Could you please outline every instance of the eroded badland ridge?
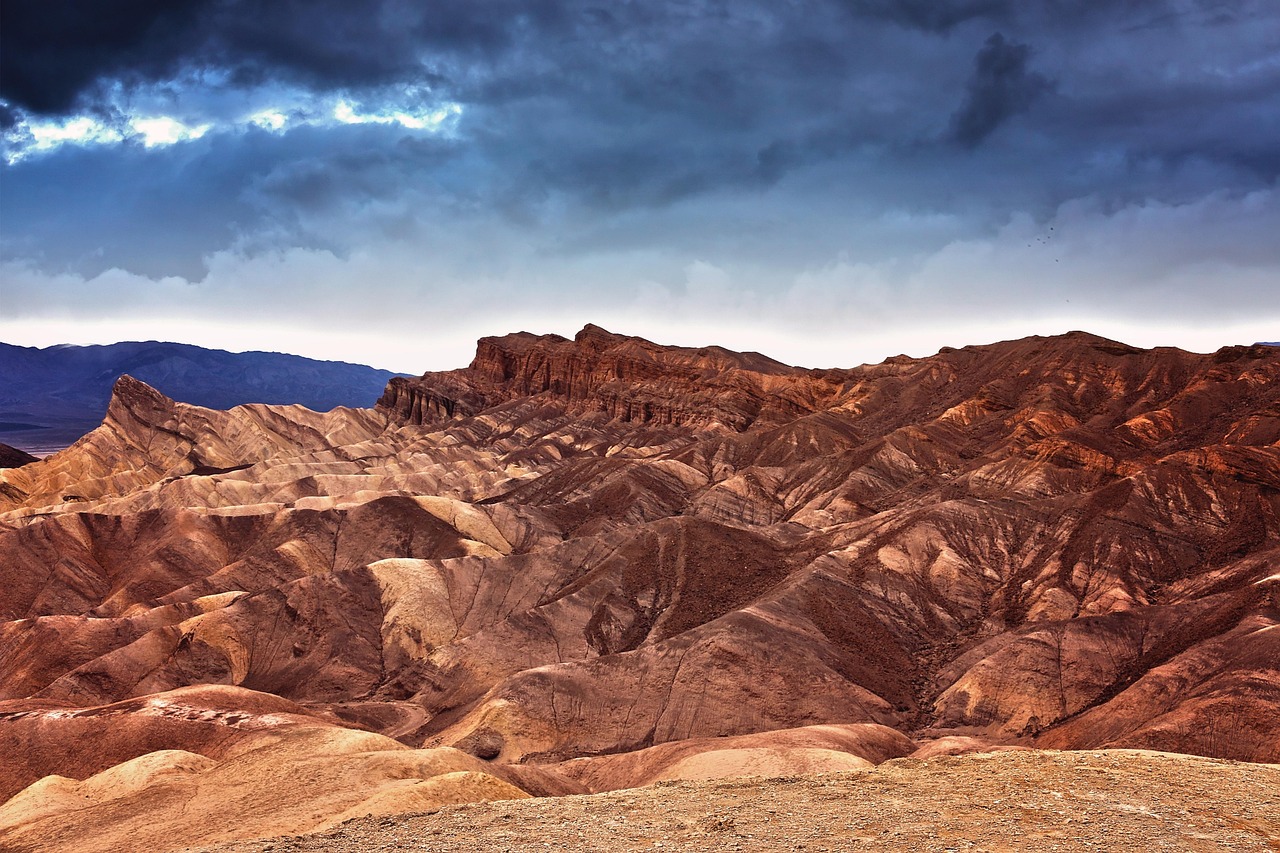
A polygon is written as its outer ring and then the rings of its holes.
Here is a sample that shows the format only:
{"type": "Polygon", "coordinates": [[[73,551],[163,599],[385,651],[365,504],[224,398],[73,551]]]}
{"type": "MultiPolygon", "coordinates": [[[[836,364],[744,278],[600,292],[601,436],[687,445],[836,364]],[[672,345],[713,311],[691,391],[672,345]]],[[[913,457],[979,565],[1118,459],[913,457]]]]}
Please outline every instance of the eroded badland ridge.
{"type": "MultiPolygon", "coordinates": [[[[998,748],[1158,750],[1264,764],[1280,759],[1280,351],[1261,345],[1206,354],[1137,349],[1083,333],[999,343],[844,370],[799,370],[756,354],[660,346],[588,326],[573,339],[522,333],[481,340],[469,368],[391,382],[375,410],[249,405],[222,412],[176,403],[136,380],[120,379],[103,425],[63,453],[0,474],[0,786],[0,848],[96,850],[145,836],[161,848],[323,830],[354,817],[431,810],[452,803],[611,791],[659,782],[740,775],[795,776],[998,748]]],[[[1273,791],[1275,768],[1175,758],[1212,793],[1214,771],[1273,791]]],[[[1274,800],[1254,796],[1250,823],[1232,828],[1261,845],[1278,831],[1274,800]]],[[[1235,802],[1229,785],[1200,799],[1221,812],[1235,802]]],[[[1111,766],[1144,772],[1135,753],[1118,752],[1111,766]]],[[[716,786],[679,785],[679,796],[718,796],[716,786]]],[[[589,799],[540,800],[539,811],[589,799]]]]}

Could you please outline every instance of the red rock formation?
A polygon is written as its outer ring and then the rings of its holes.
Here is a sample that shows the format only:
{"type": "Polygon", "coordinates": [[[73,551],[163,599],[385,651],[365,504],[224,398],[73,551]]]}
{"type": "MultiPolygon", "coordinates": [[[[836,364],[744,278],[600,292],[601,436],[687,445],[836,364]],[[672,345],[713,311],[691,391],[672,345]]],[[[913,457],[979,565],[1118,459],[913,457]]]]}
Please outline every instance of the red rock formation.
{"type": "Polygon", "coordinates": [[[621,422],[677,426],[721,426],[741,432],[760,420],[787,421],[818,408],[838,390],[838,383],[818,372],[792,368],[757,353],[738,354],[715,346],[694,349],[659,346],[639,338],[616,335],[589,324],[570,341],[557,335],[535,336],[524,332],[480,339],[472,365],[462,370],[392,380],[378,405],[406,423],[425,424],[472,415],[513,400],[542,396],[550,404],[572,414],[602,413],[621,422]]]}
{"type": "MultiPolygon", "coordinates": [[[[678,774],[716,774],[740,767],[841,767],[885,757],[881,734],[895,728],[929,755],[988,747],[1141,747],[1280,762],[1280,354],[1272,347],[1229,347],[1211,355],[1132,348],[1083,333],[973,347],[839,371],[801,371],[753,354],[665,347],[587,327],[573,340],[524,334],[482,339],[470,368],[391,383],[376,412],[248,406],[221,413],[174,403],[131,380],[122,380],[104,426],[58,455],[0,476],[0,738],[32,710],[98,708],[192,685],[221,684],[279,697],[326,724],[373,730],[414,747],[456,747],[502,770],[504,783],[542,792],[586,778],[597,789],[678,774]],[[813,726],[879,733],[871,742],[813,726]]],[[[16,787],[51,772],[80,777],[93,770],[53,746],[12,778],[16,787]]],[[[178,739],[163,744],[222,760],[178,739]]]]}

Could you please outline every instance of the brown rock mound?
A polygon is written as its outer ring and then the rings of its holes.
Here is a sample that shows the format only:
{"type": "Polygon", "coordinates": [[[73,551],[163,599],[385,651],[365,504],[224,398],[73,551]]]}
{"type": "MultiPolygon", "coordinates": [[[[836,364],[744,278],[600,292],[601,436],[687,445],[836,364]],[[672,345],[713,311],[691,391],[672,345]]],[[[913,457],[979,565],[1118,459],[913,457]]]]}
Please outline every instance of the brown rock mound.
{"type": "Polygon", "coordinates": [[[707,779],[746,776],[780,777],[868,768],[890,759],[912,754],[915,744],[903,734],[887,727],[864,724],[814,726],[718,738],[690,738],[630,752],[577,759],[553,766],[560,775],[580,781],[593,791],[611,790],[620,787],[639,787],[661,781],[707,779]]]}
{"type": "Polygon", "coordinates": [[[0,844],[7,849],[72,849],[105,852],[126,849],[171,849],[177,839],[187,844],[319,831],[352,817],[432,810],[459,802],[526,798],[528,794],[469,756],[455,750],[414,750],[379,735],[336,727],[294,727],[240,747],[220,761],[183,751],[152,752],[115,766],[79,782],[60,776],[46,776],[0,806],[0,844]]]}
{"type": "Polygon", "coordinates": [[[0,468],[17,468],[32,462],[38,461],[36,457],[22,450],[10,446],[6,444],[0,443],[0,468]]]}

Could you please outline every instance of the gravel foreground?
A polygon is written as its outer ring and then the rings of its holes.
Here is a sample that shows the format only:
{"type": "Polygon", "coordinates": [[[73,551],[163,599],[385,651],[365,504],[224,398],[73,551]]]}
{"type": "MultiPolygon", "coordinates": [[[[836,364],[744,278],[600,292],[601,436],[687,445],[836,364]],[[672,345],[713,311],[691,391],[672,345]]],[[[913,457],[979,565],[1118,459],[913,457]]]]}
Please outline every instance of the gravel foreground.
{"type": "Polygon", "coordinates": [[[1280,767],[1147,752],[1121,750],[1081,752],[1007,752],[923,760],[897,759],[869,771],[804,777],[669,783],[596,795],[469,804],[427,814],[352,820],[326,833],[198,848],[200,853],[347,853],[406,850],[441,853],[559,850],[564,851],[838,851],[857,850],[916,851],[1280,851],[1280,767]]]}

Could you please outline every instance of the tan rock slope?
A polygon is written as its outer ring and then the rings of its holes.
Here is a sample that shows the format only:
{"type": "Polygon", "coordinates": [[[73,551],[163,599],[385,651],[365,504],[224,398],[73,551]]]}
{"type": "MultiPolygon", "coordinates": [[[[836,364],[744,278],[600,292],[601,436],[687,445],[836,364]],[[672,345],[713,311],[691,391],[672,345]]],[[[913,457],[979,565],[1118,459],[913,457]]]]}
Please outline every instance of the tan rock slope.
{"type": "Polygon", "coordinates": [[[476,798],[608,790],[667,780],[848,770],[914,752],[935,755],[1002,747],[1155,749],[1258,762],[1280,761],[1280,355],[1273,347],[1230,347],[1211,355],[1134,348],[1081,333],[973,347],[846,370],[801,370],[755,354],[669,347],[587,326],[574,340],[523,333],[482,340],[468,369],[392,381],[375,411],[249,405],[223,412],[178,404],[128,377],[119,382],[103,427],[51,458],[0,472],[0,754],[0,840],[56,850],[89,822],[123,826],[160,789],[240,814],[225,790],[244,755],[291,774],[304,741],[322,784],[244,773],[246,796],[280,821],[238,819],[217,837],[177,816],[156,821],[155,837],[175,844],[315,829],[361,806],[387,813],[476,798]],[[364,755],[406,752],[373,771],[364,755]]]}

